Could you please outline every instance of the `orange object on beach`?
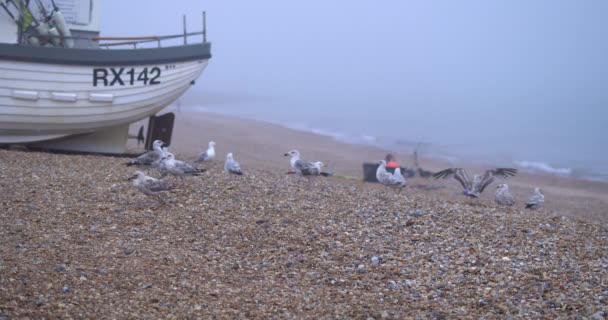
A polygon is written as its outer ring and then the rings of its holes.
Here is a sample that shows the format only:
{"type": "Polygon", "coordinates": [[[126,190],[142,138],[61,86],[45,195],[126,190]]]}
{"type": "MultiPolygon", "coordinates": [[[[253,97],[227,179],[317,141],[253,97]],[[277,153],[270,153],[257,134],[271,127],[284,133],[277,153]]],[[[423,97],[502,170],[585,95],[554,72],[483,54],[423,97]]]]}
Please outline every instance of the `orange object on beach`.
{"type": "Polygon", "coordinates": [[[393,160],[393,161],[388,162],[386,165],[387,168],[397,168],[401,166],[397,163],[397,162],[393,160]]]}

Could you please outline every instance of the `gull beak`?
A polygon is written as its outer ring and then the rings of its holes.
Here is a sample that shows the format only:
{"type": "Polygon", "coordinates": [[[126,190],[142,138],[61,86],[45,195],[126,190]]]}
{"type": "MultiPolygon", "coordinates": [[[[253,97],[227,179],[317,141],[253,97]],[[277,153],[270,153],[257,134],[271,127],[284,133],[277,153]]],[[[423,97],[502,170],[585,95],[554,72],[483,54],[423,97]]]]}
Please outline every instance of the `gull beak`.
{"type": "Polygon", "coordinates": [[[290,154],[289,153],[285,153],[284,156],[289,156],[290,154]]]}
{"type": "Polygon", "coordinates": [[[164,148],[169,146],[165,143],[162,143],[161,146],[161,148],[164,148]]]}
{"type": "Polygon", "coordinates": [[[130,176],[128,179],[128,181],[131,181],[135,179],[136,177],[137,179],[137,175],[132,175],[134,176],[130,176]]]}

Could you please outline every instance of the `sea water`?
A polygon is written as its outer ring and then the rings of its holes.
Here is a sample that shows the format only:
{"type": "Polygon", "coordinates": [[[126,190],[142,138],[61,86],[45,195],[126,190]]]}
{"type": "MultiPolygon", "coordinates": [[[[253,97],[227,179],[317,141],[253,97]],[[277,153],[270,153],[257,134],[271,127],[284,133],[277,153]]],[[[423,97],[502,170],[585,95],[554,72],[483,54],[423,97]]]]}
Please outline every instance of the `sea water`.
{"type": "Polygon", "coordinates": [[[511,106],[490,105],[486,107],[472,107],[464,104],[450,105],[439,99],[424,102],[405,97],[379,97],[362,99],[357,94],[350,98],[335,99],[327,98],[319,99],[308,97],[269,99],[232,99],[210,93],[194,103],[187,95],[182,102],[186,110],[212,112],[277,123],[289,128],[332,137],[346,143],[374,145],[397,151],[412,152],[417,146],[421,155],[433,157],[455,163],[472,162],[476,164],[512,166],[524,171],[550,174],[591,180],[608,181],[608,112],[601,110],[586,109],[575,105],[553,109],[549,106],[511,106]]]}

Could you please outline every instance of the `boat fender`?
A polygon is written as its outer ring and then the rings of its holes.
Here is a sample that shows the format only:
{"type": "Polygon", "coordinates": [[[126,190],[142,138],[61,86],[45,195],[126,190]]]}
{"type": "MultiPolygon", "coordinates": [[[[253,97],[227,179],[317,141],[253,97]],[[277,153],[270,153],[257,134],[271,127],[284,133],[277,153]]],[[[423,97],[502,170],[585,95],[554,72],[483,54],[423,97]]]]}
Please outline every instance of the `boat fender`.
{"type": "Polygon", "coordinates": [[[28,44],[31,46],[37,47],[40,46],[40,42],[38,38],[39,37],[34,36],[30,36],[28,39],[28,44]]]}
{"type": "MultiPolygon", "coordinates": [[[[70,37],[72,36],[70,31],[68,27],[67,26],[65,19],[61,11],[55,11],[52,16],[51,20],[59,32],[63,37],[70,37]]],[[[70,38],[65,38],[63,39],[64,47],[71,48],[74,46],[74,40],[70,38]]]]}
{"type": "Polygon", "coordinates": [[[39,23],[39,24],[35,29],[39,36],[44,37],[48,35],[49,33],[49,27],[47,23],[39,23]]]}
{"type": "Polygon", "coordinates": [[[54,46],[58,46],[60,45],[61,41],[60,35],[57,29],[58,28],[53,27],[51,29],[50,27],[48,34],[51,36],[50,41],[54,46]]]}

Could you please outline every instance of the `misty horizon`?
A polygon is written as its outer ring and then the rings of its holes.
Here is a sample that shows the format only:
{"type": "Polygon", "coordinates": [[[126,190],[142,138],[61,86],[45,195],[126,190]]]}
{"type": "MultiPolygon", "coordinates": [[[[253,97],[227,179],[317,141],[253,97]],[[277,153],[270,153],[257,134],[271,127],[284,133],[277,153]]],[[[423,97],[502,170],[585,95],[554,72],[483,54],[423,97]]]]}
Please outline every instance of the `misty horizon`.
{"type": "Polygon", "coordinates": [[[313,127],[342,132],[450,145],[472,155],[484,150],[495,155],[505,154],[519,160],[544,161],[565,166],[576,166],[608,171],[608,153],[598,147],[608,143],[608,112],[604,107],[608,99],[604,85],[608,77],[608,45],[602,41],[608,32],[603,14],[608,8],[608,2],[588,1],[583,3],[542,1],[533,2],[435,1],[391,1],[380,4],[362,1],[343,3],[284,3],[277,1],[238,3],[185,1],[157,2],[146,6],[107,0],[102,3],[102,35],[120,36],[182,33],[182,13],[187,15],[189,31],[199,31],[202,25],[201,12],[206,10],[208,39],[212,44],[212,58],[208,68],[192,89],[182,98],[186,101],[200,101],[205,109],[287,123],[301,122],[313,127]],[[132,18],[134,9],[139,12],[137,20],[132,18]],[[228,102],[218,100],[222,95],[228,102]]]}

